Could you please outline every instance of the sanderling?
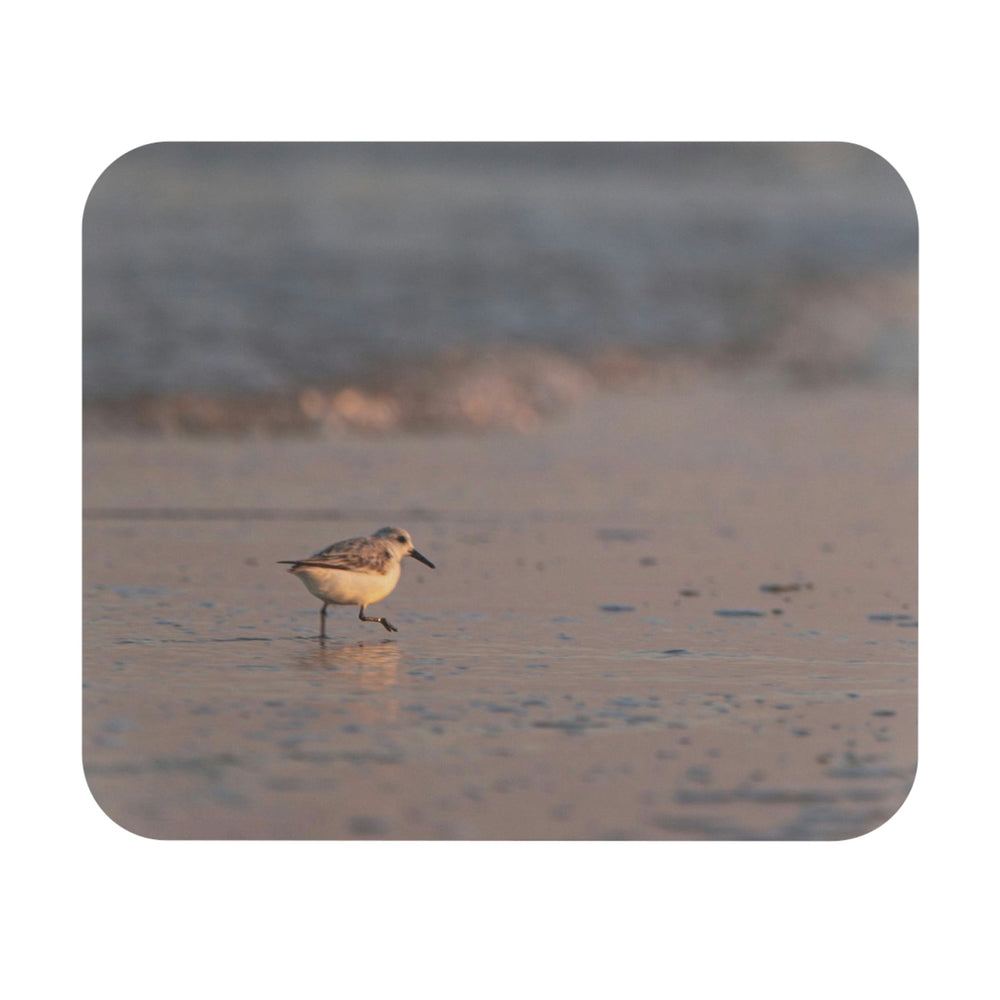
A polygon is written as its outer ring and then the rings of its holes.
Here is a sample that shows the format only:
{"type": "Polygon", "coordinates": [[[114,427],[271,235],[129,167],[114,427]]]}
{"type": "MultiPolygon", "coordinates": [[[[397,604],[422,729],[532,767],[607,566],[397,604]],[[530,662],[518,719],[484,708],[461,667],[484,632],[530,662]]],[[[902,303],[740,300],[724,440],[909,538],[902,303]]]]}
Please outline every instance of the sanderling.
{"type": "Polygon", "coordinates": [[[331,604],[360,606],[359,617],[360,621],[381,623],[387,631],[399,631],[384,617],[365,617],[366,606],[382,600],[393,591],[399,581],[402,557],[411,556],[431,568],[435,565],[415,549],[407,531],[392,527],[383,527],[370,536],[356,537],[336,542],[316,554],[300,560],[283,560],[279,562],[291,565],[289,572],[298,576],[310,592],[322,601],[320,638],[325,638],[326,607],[331,604]]]}

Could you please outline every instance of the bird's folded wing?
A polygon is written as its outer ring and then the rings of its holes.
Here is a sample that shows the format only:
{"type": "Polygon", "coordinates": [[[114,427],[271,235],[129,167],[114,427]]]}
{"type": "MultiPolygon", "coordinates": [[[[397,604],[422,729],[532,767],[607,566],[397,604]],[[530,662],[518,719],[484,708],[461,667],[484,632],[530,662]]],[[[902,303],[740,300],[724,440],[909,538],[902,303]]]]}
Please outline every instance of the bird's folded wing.
{"type": "Polygon", "coordinates": [[[305,559],[294,561],[294,566],[307,566],[356,572],[370,572],[385,573],[393,558],[393,553],[388,547],[376,540],[367,538],[359,538],[338,542],[305,559]]]}
{"type": "Polygon", "coordinates": [[[302,560],[286,561],[295,567],[312,567],[328,569],[335,569],[349,571],[357,571],[359,567],[357,561],[343,554],[335,554],[330,556],[313,556],[302,560]]]}

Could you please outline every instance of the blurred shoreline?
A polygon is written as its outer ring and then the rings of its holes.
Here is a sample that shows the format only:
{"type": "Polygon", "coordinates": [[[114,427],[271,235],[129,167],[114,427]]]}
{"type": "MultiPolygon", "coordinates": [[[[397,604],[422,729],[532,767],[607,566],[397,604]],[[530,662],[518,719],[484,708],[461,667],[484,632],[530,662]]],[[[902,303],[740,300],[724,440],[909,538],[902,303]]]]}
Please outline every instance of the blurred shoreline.
{"type": "Polygon", "coordinates": [[[729,380],[765,381],[777,388],[809,389],[839,385],[871,383],[916,388],[916,280],[912,274],[891,273],[861,282],[817,285],[792,306],[770,336],[752,342],[709,347],[653,347],[615,343],[573,351],[538,345],[497,344],[493,347],[452,347],[431,355],[390,359],[353,375],[305,382],[297,387],[272,390],[202,390],[93,396],[84,400],[83,423],[85,436],[308,436],[350,433],[375,434],[398,431],[441,433],[503,429],[529,433],[601,392],[673,391],[695,383],[729,380]]]}
{"type": "Polygon", "coordinates": [[[634,143],[192,144],[142,146],[111,164],[94,185],[83,218],[83,389],[86,433],[197,434],[301,434],[508,427],[527,432],[595,392],[739,371],[797,387],[876,379],[915,385],[917,357],[917,221],[909,191],[891,165],[870,150],[844,143],[634,143]]]}

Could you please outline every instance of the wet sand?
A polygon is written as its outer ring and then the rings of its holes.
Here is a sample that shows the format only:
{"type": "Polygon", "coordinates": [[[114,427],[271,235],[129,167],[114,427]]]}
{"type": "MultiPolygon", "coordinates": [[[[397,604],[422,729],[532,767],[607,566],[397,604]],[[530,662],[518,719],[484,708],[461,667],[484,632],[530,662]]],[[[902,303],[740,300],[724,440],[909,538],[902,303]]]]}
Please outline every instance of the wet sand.
{"type": "Polygon", "coordinates": [[[837,839],[866,833],[891,817],[906,797],[917,763],[916,393],[876,386],[797,391],[765,384],[708,381],[656,393],[599,396],[534,434],[342,436],[325,440],[97,439],[85,443],[83,757],[90,790],[111,819],[139,835],[164,838],[837,839]],[[386,524],[405,526],[436,571],[407,559],[397,591],[375,609],[398,625],[398,635],[358,621],[356,608],[330,609],[327,642],[317,640],[319,603],[277,563],[386,524]]]}

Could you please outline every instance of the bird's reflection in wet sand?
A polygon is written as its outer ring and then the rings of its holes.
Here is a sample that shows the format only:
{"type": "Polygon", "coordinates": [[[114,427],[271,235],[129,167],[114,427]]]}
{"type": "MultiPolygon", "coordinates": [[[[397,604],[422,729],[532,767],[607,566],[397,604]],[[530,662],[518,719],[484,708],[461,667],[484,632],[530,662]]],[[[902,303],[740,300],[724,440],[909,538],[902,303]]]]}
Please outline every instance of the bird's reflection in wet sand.
{"type": "Polygon", "coordinates": [[[316,673],[318,682],[331,694],[350,704],[352,712],[361,722],[384,722],[394,720],[398,714],[398,699],[393,689],[397,686],[401,654],[398,645],[391,641],[368,643],[333,642],[326,640],[318,643],[299,655],[294,662],[295,668],[316,673]],[[383,697],[372,697],[381,693],[383,697]]]}

